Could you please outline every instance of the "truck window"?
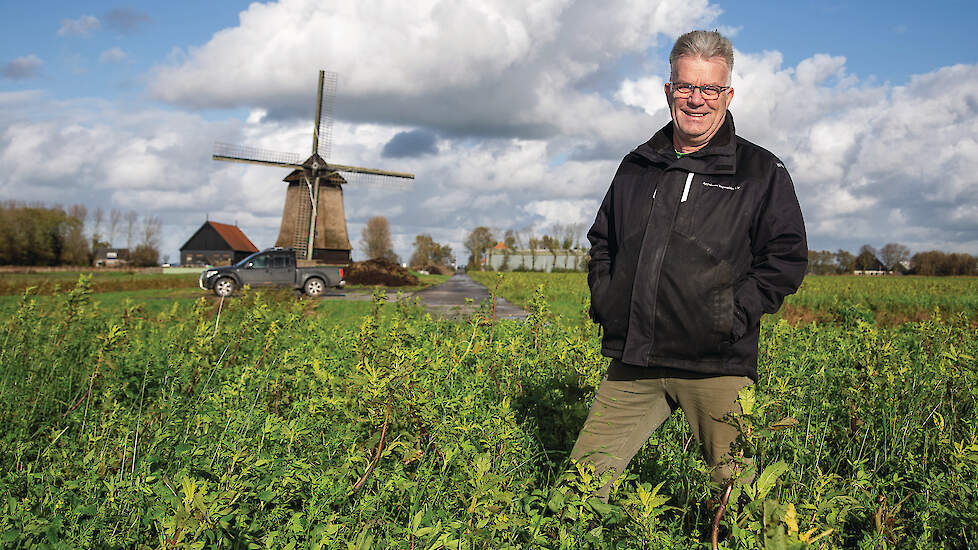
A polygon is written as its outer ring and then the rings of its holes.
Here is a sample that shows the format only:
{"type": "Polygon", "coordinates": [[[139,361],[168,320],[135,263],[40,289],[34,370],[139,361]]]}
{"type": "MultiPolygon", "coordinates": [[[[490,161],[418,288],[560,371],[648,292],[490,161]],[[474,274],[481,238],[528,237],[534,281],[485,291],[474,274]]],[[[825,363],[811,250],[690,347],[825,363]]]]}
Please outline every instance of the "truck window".
{"type": "Polygon", "coordinates": [[[276,269],[281,269],[289,267],[288,256],[274,256],[271,260],[271,268],[276,269]]]}
{"type": "Polygon", "coordinates": [[[268,265],[268,255],[261,255],[253,258],[252,263],[253,261],[253,267],[258,268],[266,268],[268,265]]]}

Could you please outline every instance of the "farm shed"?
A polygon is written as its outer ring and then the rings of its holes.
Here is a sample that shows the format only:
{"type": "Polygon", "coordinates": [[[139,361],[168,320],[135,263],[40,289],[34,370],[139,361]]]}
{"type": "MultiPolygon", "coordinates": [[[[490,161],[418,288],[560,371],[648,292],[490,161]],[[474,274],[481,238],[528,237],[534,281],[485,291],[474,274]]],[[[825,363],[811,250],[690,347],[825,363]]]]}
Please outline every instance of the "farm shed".
{"type": "Polygon", "coordinates": [[[872,258],[859,263],[863,265],[857,265],[857,267],[861,269],[856,269],[852,272],[856,275],[867,275],[874,276],[885,275],[891,273],[882,262],[876,258],[872,258]]]}
{"type": "Polygon", "coordinates": [[[202,266],[211,265],[231,265],[259,250],[237,226],[210,221],[206,221],[180,249],[181,265],[187,266],[196,265],[202,266]]]}
{"type": "Polygon", "coordinates": [[[94,255],[94,266],[99,267],[119,267],[129,265],[130,261],[130,254],[128,248],[118,248],[100,247],[95,250],[94,255]]]}

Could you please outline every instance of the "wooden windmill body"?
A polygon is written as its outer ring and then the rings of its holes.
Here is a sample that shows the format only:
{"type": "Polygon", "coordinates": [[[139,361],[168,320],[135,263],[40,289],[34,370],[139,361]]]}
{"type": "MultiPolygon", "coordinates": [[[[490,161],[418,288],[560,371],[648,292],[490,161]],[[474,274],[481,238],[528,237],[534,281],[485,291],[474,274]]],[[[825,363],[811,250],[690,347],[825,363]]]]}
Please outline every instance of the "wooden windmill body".
{"type": "Polygon", "coordinates": [[[301,162],[299,154],[285,153],[219,143],[215,144],[213,158],[217,160],[274,166],[293,169],[283,180],[288,184],[280,229],[275,246],[295,249],[297,257],[329,263],[350,263],[352,249],[347,231],[342,186],[348,182],[340,173],[356,176],[379,176],[385,178],[414,179],[413,174],[329,163],[325,160],[329,152],[333,102],[335,98],[336,74],[319,71],[319,82],[315,123],[311,156],[301,162]]]}

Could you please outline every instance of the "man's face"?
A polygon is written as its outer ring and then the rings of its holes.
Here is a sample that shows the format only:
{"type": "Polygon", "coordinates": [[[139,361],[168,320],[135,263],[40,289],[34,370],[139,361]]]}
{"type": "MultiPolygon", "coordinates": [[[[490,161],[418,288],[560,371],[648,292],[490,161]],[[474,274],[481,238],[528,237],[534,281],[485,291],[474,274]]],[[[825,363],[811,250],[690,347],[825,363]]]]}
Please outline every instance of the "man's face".
{"type": "MultiPolygon", "coordinates": [[[[674,125],[674,139],[676,148],[681,152],[691,152],[705,146],[715,134],[724,121],[726,111],[732,100],[734,92],[733,88],[729,88],[720,94],[718,98],[711,100],[704,99],[700,90],[695,88],[690,96],[685,98],[675,97],[668,82],[665,86],[665,92],[674,125]]],[[[696,86],[711,85],[723,87],[727,85],[729,76],[727,66],[723,59],[718,57],[708,59],[690,56],[681,56],[676,62],[672,78],[673,82],[690,84],[696,86]]]]}

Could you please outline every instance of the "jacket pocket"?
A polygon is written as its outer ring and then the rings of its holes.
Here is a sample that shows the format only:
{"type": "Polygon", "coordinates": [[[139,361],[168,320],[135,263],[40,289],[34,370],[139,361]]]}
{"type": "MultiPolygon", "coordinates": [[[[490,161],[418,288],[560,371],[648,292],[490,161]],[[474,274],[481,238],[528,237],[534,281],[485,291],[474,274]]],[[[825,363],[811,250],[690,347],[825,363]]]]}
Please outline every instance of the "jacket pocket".
{"type": "Polygon", "coordinates": [[[613,274],[604,274],[596,279],[594,285],[591,289],[591,314],[594,321],[603,327],[603,347],[622,349],[628,325],[630,290],[630,284],[631,278],[620,272],[613,274]]]}
{"type": "Polygon", "coordinates": [[[590,289],[590,316],[595,323],[602,323],[606,317],[605,312],[605,308],[607,305],[605,298],[605,290],[610,282],[611,274],[604,274],[596,278],[590,289]]]}
{"type": "Polygon", "coordinates": [[[710,250],[691,237],[673,233],[660,275],[656,303],[652,351],[652,355],[690,359],[705,359],[721,357],[729,349],[733,338],[734,315],[733,268],[726,262],[715,257],[710,250]]]}
{"type": "Polygon", "coordinates": [[[734,313],[735,307],[733,285],[728,285],[719,288],[715,293],[716,297],[713,309],[713,313],[714,325],[713,330],[719,339],[719,347],[723,349],[727,345],[732,344],[734,339],[733,331],[734,327],[734,313]]]}

